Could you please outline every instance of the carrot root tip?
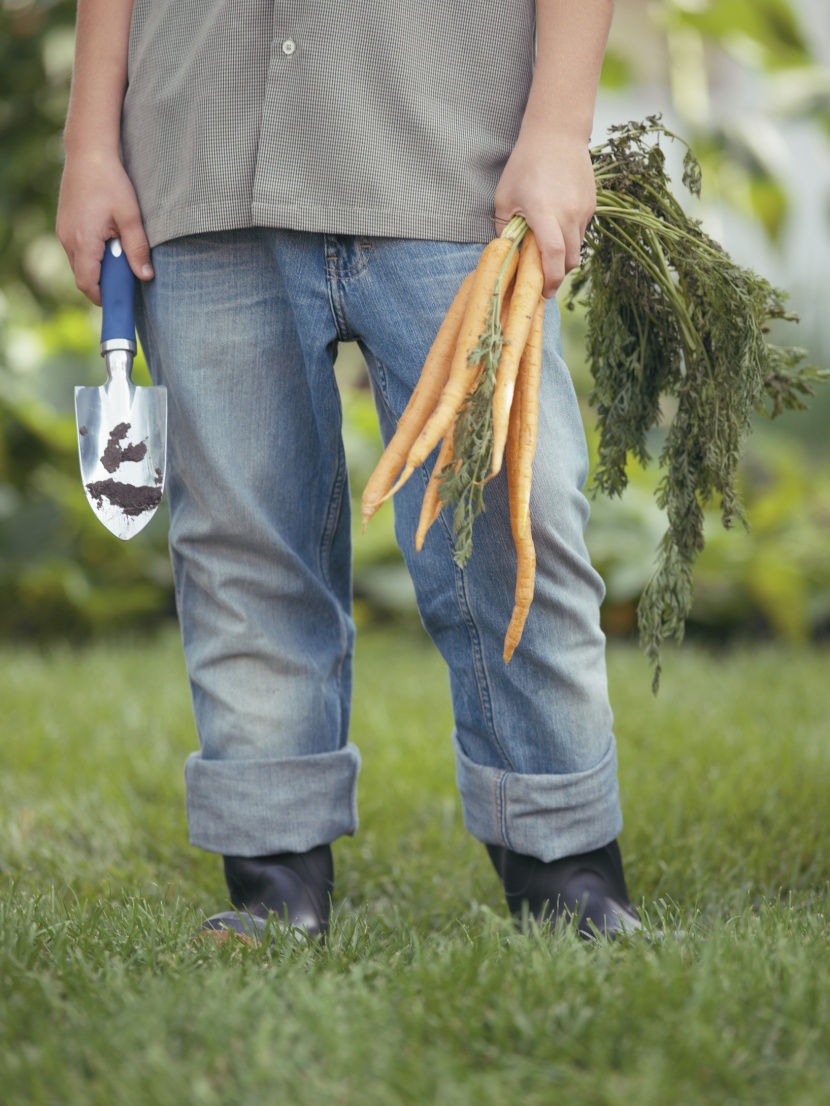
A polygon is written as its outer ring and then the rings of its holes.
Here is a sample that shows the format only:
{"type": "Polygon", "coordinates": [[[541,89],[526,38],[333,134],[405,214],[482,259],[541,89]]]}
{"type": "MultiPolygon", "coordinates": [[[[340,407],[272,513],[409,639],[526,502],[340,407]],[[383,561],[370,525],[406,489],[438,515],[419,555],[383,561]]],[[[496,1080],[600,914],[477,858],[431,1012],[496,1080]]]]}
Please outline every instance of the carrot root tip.
{"type": "Polygon", "coordinates": [[[403,486],[408,480],[414,471],[414,466],[406,465],[400,477],[387,494],[380,502],[384,502],[395,495],[403,486]]]}

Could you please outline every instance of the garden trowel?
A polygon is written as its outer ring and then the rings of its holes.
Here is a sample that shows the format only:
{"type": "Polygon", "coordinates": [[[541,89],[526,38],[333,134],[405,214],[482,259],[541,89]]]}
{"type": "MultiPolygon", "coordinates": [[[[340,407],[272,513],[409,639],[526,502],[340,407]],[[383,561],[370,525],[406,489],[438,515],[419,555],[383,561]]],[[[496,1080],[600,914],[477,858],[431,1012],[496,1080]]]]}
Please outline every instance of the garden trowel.
{"type": "Polygon", "coordinates": [[[147,525],[161,502],[166,468],[167,395],[164,386],[136,386],[130,377],[136,348],[133,301],[135,280],[119,238],[107,241],[101,269],[102,319],[101,353],[106,362],[107,380],[102,387],[75,387],[75,405],[82,481],[88,501],[97,517],[114,535],[126,541],[147,525]]]}

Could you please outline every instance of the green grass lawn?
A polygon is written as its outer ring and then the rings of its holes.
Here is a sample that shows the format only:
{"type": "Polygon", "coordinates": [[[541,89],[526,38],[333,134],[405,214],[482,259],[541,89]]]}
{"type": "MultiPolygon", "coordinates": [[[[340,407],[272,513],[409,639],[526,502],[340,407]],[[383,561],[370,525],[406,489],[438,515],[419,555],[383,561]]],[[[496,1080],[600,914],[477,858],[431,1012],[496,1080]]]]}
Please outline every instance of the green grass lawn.
{"type": "Polygon", "coordinates": [[[223,905],[220,862],[186,845],[182,763],[196,741],[177,636],[168,632],[152,643],[44,652],[7,648],[0,653],[0,701],[3,705],[0,789],[0,1100],[10,1106],[337,1104],[593,1104],[607,1106],[733,1103],[819,1106],[830,1098],[830,961],[827,925],[830,659],[828,652],[765,647],[712,655],[686,647],[668,658],[660,696],[651,697],[649,670],[635,649],[613,646],[609,658],[626,823],[622,843],[632,893],[661,939],[587,948],[569,931],[523,935],[513,930],[484,850],[463,830],[448,736],[451,720],[443,666],[422,637],[373,629],[359,639],[353,736],[363,751],[360,834],[336,845],[338,884],[332,939],[324,950],[280,941],[272,949],[205,945],[191,939],[200,913],[223,905]]]}

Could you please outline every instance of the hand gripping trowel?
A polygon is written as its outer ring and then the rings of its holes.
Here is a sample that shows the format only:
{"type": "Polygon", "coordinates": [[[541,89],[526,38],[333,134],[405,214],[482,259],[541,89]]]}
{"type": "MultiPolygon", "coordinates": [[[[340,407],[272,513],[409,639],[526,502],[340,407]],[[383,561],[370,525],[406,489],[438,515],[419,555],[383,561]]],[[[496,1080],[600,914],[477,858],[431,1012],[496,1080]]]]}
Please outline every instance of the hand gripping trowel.
{"type": "Polygon", "coordinates": [[[107,241],[101,269],[101,289],[103,309],[101,351],[106,363],[107,381],[102,387],[75,387],[75,402],[81,474],[87,498],[96,516],[114,535],[125,540],[134,536],[149,522],[161,501],[166,468],[167,395],[164,386],[136,387],[130,378],[136,347],[133,302],[135,279],[118,238],[107,241]]]}

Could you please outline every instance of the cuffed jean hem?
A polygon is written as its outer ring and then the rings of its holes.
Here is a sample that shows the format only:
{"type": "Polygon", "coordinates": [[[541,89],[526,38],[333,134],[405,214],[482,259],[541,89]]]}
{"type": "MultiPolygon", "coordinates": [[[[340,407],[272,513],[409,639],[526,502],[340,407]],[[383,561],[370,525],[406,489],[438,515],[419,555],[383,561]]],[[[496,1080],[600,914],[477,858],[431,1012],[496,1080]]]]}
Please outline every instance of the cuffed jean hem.
{"type": "Polygon", "coordinates": [[[249,857],[285,852],[304,852],[344,835],[354,834],[357,828],[357,778],[360,767],[360,755],[356,745],[350,744],[334,752],[273,760],[218,761],[204,759],[196,752],[186,761],[187,810],[191,845],[225,855],[249,857]]]}
{"type": "Polygon", "coordinates": [[[462,800],[466,828],[481,842],[505,847],[519,854],[533,856],[545,862],[579,854],[604,846],[617,837],[623,828],[617,777],[616,745],[613,736],[606,754],[594,767],[584,772],[559,775],[523,774],[476,764],[464,754],[454,733],[458,785],[462,800]]]}

